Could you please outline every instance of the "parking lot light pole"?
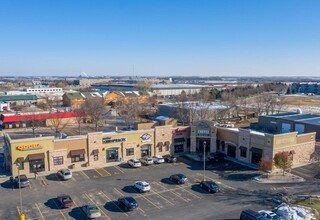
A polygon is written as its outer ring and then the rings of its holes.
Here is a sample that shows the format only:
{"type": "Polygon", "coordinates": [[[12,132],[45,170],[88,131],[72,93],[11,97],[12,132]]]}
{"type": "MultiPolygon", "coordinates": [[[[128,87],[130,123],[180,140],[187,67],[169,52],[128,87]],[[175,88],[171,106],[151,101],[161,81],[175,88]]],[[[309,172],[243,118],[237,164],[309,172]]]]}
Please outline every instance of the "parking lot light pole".
{"type": "Polygon", "coordinates": [[[206,141],[203,141],[203,181],[205,181],[205,155],[206,141]]]}
{"type": "Polygon", "coordinates": [[[21,189],[20,174],[20,168],[21,164],[19,163],[17,163],[18,175],[18,183],[19,187],[20,201],[20,207],[19,220],[25,220],[25,215],[23,214],[22,207],[22,194],[21,189]]]}

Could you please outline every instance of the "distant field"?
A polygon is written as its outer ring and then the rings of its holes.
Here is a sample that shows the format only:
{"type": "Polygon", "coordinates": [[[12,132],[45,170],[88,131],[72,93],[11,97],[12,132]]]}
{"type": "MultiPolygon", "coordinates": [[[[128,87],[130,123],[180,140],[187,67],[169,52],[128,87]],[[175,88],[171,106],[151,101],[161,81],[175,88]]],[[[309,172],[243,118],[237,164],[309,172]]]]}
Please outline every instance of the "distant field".
{"type": "Polygon", "coordinates": [[[280,97],[284,99],[287,105],[307,106],[315,106],[320,105],[320,96],[283,96],[285,97],[280,97]]]}

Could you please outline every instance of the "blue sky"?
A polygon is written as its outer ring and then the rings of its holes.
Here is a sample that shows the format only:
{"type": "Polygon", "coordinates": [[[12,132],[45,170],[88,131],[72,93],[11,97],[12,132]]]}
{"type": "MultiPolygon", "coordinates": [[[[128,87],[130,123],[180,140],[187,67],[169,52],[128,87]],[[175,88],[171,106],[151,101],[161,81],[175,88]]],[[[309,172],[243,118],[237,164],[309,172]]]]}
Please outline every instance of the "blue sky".
{"type": "Polygon", "coordinates": [[[272,0],[126,0],[27,0],[1,0],[0,5],[0,75],[64,75],[77,76],[82,72],[94,75],[116,75],[193,76],[320,76],[320,1],[272,0]]]}

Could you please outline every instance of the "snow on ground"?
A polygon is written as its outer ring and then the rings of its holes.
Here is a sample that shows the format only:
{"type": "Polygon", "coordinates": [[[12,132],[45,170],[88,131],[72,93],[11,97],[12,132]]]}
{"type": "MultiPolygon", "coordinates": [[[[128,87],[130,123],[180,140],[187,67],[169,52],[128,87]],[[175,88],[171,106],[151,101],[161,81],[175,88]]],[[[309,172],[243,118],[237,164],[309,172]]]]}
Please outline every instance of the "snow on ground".
{"type": "Polygon", "coordinates": [[[316,218],[311,208],[310,208],[303,206],[295,205],[297,206],[290,206],[284,203],[280,205],[279,205],[274,212],[279,215],[285,220],[311,220],[316,219],[316,218]]]}

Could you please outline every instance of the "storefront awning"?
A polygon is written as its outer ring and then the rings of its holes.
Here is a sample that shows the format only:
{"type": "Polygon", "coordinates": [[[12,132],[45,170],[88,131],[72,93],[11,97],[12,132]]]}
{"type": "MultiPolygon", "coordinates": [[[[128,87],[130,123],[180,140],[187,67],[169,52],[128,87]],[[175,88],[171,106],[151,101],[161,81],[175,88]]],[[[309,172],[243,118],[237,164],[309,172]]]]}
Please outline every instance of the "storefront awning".
{"type": "Polygon", "coordinates": [[[262,154],[262,149],[257,148],[253,147],[251,147],[250,151],[254,153],[261,154],[262,154]]]}
{"type": "Polygon", "coordinates": [[[164,146],[163,145],[163,142],[158,142],[157,146],[160,147],[164,146]]]}
{"type": "Polygon", "coordinates": [[[17,164],[18,163],[22,163],[24,160],[24,158],[22,157],[20,157],[16,159],[17,164]]]}
{"type": "Polygon", "coordinates": [[[45,156],[44,153],[41,153],[37,154],[32,154],[28,155],[29,162],[31,160],[35,160],[44,159],[45,156]]]}
{"type": "Polygon", "coordinates": [[[94,149],[92,152],[93,155],[99,154],[99,149],[94,149]]]}
{"type": "Polygon", "coordinates": [[[178,138],[173,140],[176,142],[185,142],[185,138],[178,138]]]}
{"type": "Polygon", "coordinates": [[[84,155],[85,154],[85,150],[83,149],[80,149],[76,150],[71,150],[70,153],[71,156],[84,155]]]}
{"type": "Polygon", "coordinates": [[[240,146],[239,149],[242,150],[242,149],[246,150],[247,148],[248,147],[240,146]]]}

